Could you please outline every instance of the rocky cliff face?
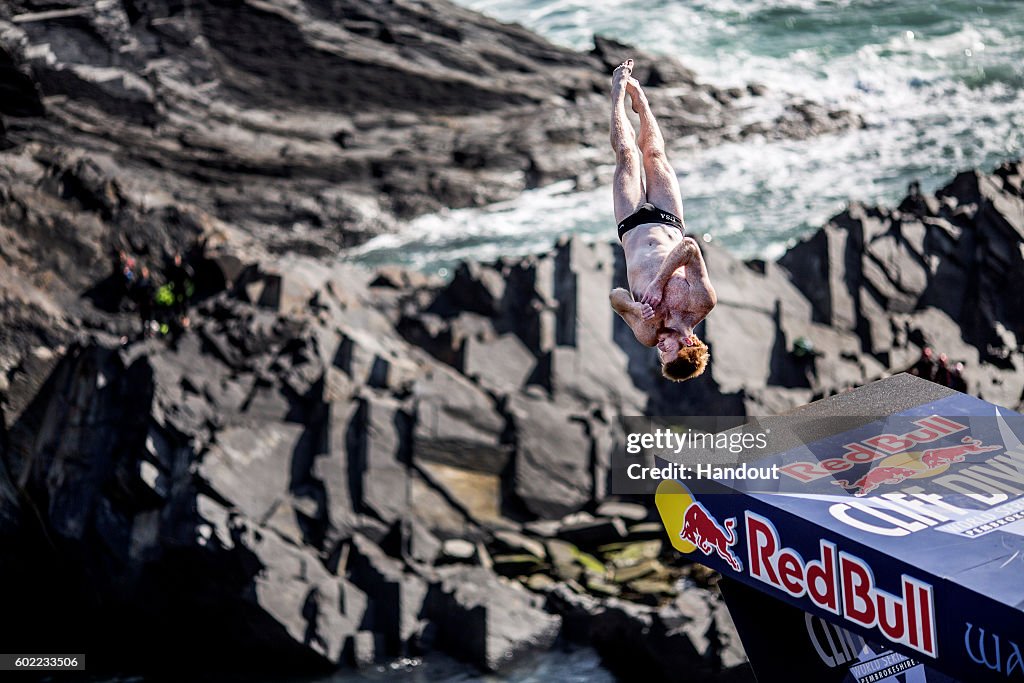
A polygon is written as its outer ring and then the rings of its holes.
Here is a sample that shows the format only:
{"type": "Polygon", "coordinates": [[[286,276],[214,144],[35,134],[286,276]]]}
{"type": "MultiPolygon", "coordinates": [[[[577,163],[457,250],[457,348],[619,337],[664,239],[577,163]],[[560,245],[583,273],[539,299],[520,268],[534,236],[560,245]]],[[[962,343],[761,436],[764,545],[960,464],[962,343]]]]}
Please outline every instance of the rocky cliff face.
{"type": "MultiPolygon", "coordinates": [[[[545,256],[461,265],[450,283],[391,268],[373,274],[322,256],[426,210],[487,203],[557,178],[593,183],[605,158],[607,74],[628,49],[599,39],[593,54],[574,53],[442,2],[24,2],[0,6],[0,538],[0,592],[11,613],[4,642],[89,651],[91,669],[144,668],[176,647],[184,670],[208,654],[224,664],[313,669],[440,650],[493,670],[561,637],[593,643],[609,663],[656,680],[687,670],[699,681],[741,671],[742,650],[704,571],[667,550],[650,508],[608,494],[610,455],[621,443],[624,414],[772,414],[907,367],[926,343],[967,364],[970,391],[1009,408],[1019,405],[1024,384],[1024,319],[1014,297],[1024,275],[1024,210],[1020,163],[958,177],[935,197],[911,196],[894,210],[853,206],[776,263],[744,263],[709,245],[705,252],[721,301],[702,331],[714,358],[706,376],[679,386],[661,380],[653,352],[639,346],[608,307],[606,293],[625,278],[618,246],[567,241],[545,256]],[[140,339],[136,313],[119,303],[109,258],[120,247],[155,265],[178,250],[191,255],[198,285],[189,329],[179,336],[140,339]]],[[[673,136],[693,135],[704,143],[751,134],[808,135],[857,122],[849,116],[797,102],[778,122],[748,122],[742,107],[759,90],[725,92],[700,84],[680,65],[663,61],[637,75],[659,93],[660,116],[673,136]]]]}
{"type": "MultiPolygon", "coordinates": [[[[390,268],[378,272],[291,255],[238,269],[230,284],[194,308],[192,328],[178,338],[121,342],[135,322],[131,314],[109,314],[65,347],[34,346],[10,387],[34,388],[27,402],[8,390],[2,508],[6,541],[24,552],[5,555],[6,587],[32,600],[53,581],[58,602],[94,616],[102,604],[105,628],[146,653],[155,639],[205,651],[259,652],[278,661],[312,666],[367,662],[438,649],[494,670],[561,635],[595,644],[612,665],[626,657],[661,678],[683,665],[699,679],[740,664],[742,654],[723,607],[713,594],[679,580],[703,575],[662,547],[661,530],[643,505],[609,502],[610,454],[622,444],[620,417],[635,414],[775,413],[904,368],[927,343],[968,365],[969,391],[1012,408],[1020,404],[1024,372],[1018,340],[1024,331],[1012,298],[1023,272],[1021,164],[1007,164],[991,175],[963,173],[935,197],[910,196],[895,210],[853,206],[775,263],[741,263],[716,247],[705,250],[721,299],[703,332],[713,352],[710,372],[681,386],[659,380],[655,355],[637,344],[607,306],[606,293],[623,275],[618,246],[567,241],[545,256],[460,267],[449,283],[390,268]],[[813,343],[813,354],[791,354],[798,337],[813,343]],[[143,637],[124,624],[148,624],[143,637]]],[[[231,261],[222,253],[211,262],[226,270],[231,261]]]]}
{"type": "MultiPolygon", "coordinates": [[[[661,532],[643,505],[606,505],[609,458],[619,435],[618,415],[640,411],[641,395],[624,374],[599,401],[578,368],[600,371],[584,354],[604,343],[604,362],[624,373],[627,355],[613,347],[609,315],[603,340],[578,322],[539,311],[539,319],[517,328],[485,294],[457,309],[453,296],[473,295],[471,287],[416,281],[396,289],[392,278],[289,256],[243,272],[234,287],[208,299],[195,310],[192,329],[173,343],[160,338],[123,345],[116,333],[95,330],[65,349],[40,390],[11,420],[4,456],[4,533],[23,553],[5,556],[3,572],[26,599],[41,588],[31,576],[45,576],[59,588],[52,597],[69,630],[49,624],[49,606],[19,605],[70,640],[85,619],[98,621],[104,642],[112,637],[143,655],[170,643],[194,652],[243,653],[254,662],[310,667],[372,662],[438,648],[490,670],[505,666],[530,649],[549,646],[559,634],[602,644],[610,657],[644,645],[648,627],[659,631],[671,656],[652,653],[638,663],[661,676],[682,663],[703,677],[741,662],[741,650],[719,599],[697,587],[681,592],[674,583],[694,570],[662,550],[661,532]],[[401,328],[438,354],[451,353],[448,364],[403,338],[401,328]]],[[[595,249],[575,242],[541,264],[526,264],[517,295],[532,301],[564,294],[557,281],[602,276],[595,249]]],[[[111,663],[99,641],[88,641],[98,665],[111,663]]]]}

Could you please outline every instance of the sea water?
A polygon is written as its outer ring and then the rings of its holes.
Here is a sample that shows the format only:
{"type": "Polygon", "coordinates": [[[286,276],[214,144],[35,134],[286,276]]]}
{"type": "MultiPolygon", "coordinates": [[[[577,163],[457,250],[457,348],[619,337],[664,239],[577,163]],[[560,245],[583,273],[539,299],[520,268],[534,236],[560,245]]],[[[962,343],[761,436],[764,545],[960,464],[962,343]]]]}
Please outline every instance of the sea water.
{"type": "Polygon", "coordinates": [[[382,681],[394,683],[615,683],[616,677],[601,667],[597,653],[590,648],[570,647],[556,647],[550,651],[537,653],[511,669],[500,674],[485,674],[465,664],[457,662],[439,654],[432,654],[424,659],[401,659],[358,672],[347,671],[325,678],[290,681],[286,683],[364,683],[382,681]]]}
{"type": "MultiPolygon", "coordinates": [[[[960,171],[974,167],[989,170],[1005,160],[1024,155],[1024,2],[1017,0],[966,2],[955,0],[572,0],[459,0],[462,4],[499,19],[522,24],[558,44],[582,50],[591,50],[595,33],[679,59],[704,81],[723,88],[761,82],[770,89],[759,105],[768,119],[788,101],[802,97],[862,115],[867,127],[800,141],[767,141],[759,137],[674,155],[671,160],[679,173],[689,229],[725,245],[741,257],[772,257],[843,209],[849,200],[892,206],[902,198],[912,180],[931,193],[960,171]]],[[[460,210],[419,218],[396,235],[379,237],[350,255],[368,264],[401,263],[445,275],[457,259],[515,256],[547,250],[558,236],[573,233],[595,240],[614,237],[610,188],[576,192],[569,181],[526,193],[518,199],[482,209],[460,210]]]]}

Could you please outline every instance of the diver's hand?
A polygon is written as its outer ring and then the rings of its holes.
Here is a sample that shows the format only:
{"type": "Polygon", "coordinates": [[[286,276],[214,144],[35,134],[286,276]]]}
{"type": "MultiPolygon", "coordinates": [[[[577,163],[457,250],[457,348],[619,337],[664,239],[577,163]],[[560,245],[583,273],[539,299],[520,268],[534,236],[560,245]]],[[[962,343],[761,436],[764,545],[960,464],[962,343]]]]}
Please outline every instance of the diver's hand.
{"type": "Polygon", "coordinates": [[[653,308],[650,304],[643,303],[639,304],[640,308],[640,312],[641,318],[645,321],[649,321],[655,317],[655,312],[653,308]]]}
{"type": "Polygon", "coordinates": [[[641,303],[648,305],[654,310],[661,302],[663,294],[663,287],[658,285],[660,284],[655,281],[650,284],[645,290],[641,298],[641,303]]]}

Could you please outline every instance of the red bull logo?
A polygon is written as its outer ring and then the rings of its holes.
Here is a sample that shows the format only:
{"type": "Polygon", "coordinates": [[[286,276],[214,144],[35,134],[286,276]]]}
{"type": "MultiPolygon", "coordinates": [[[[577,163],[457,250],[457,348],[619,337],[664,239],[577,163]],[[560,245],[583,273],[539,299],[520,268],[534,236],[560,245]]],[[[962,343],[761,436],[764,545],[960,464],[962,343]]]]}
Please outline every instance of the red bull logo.
{"type": "Polygon", "coordinates": [[[899,595],[886,592],[876,585],[873,570],[863,559],[846,552],[838,551],[836,545],[823,539],[819,542],[819,558],[807,562],[795,549],[783,547],[775,525],[766,518],[747,510],[745,514],[748,567],[750,576],[796,598],[807,598],[816,606],[861,627],[878,630],[889,641],[906,646],[931,657],[938,657],[933,587],[905,574],[901,575],[899,595]]]}
{"type": "Polygon", "coordinates": [[[966,425],[944,417],[935,415],[912,422],[918,428],[902,434],[883,433],[861,441],[845,444],[843,452],[840,456],[816,462],[799,461],[779,467],[779,471],[802,482],[809,482],[848,470],[858,465],[873,462],[908,450],[917,445],[933,442],[942,438],[969,429],[966,425]]]}
{"type": "Polygon", "coordinates": [[[964,437],[960,445],[926,450],[921,457],[922,462],[928,469],[935,469],[953,463],[964,462],[967,455],[989,452],[1000,449],[999,445],[983,446],[981,441],[970,437],[964,437]]]}
{"type": "Polygon", "coordinates": [[[739,559],[731,549],[737,540],[734,528],[736,523],[736,518],[730,518],[722,525],[711,515],[703,504],[695,502],[685,509],[682,528],[679,534],[681,540],[690,542],[705,555],[710,555],[714,552],[737,572],[742,571],[742,565],[739,559]]]}
{"type": "Polygon", "coordinates": [[[1003,447],[999,445],[984,446],[981,440],[964,437],[960,444],[939,448],[934,448],[919,452],[909,452],[889,457],[851,484],[848,480],[838,479],[832,482],[859,497],[870,493],[881,486],[898,484],[908,479],[930,477],[945,471],[951,464],[965,462],[967,455],[980,454],[998,450],[1003,447]]]}
{"type": "Polygon", "coordinates": [[[678,481],[665,479],[659,485],[656,497],[656,503],[670,542],[675,549],[684,554],[699,552],[708,557],[717,556],[736,572],[744,570],[742,563],[732,548],[737,542],[736,517],[726,519],[724,524],[720,523],[707,507],[696,500],[688,488],[678,481]]]}
{"type": "Polygon", "coordinates": [[[897,484],[918,474],[916,470],[903,467],[883,467],[874,468],[851,485],[847,480],[836,480],[831,483],[841,486],[848,491],[852,491],[856,497],[863,496],[884,484],[897,484]]]}

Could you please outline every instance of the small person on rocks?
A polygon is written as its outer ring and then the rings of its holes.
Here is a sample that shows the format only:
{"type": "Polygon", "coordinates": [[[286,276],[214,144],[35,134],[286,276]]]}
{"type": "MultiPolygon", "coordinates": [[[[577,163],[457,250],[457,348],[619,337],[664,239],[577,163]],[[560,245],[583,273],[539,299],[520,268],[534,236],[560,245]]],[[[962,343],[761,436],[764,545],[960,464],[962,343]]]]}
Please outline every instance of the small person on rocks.
{"type": "Polygon", "coordinates": [[[172,291],[173,300],[171,306],[177,323],[183,328],[189,327],[188,310],[194,290],[194,272],[191,266],[183,260],[181,253],[176,252],[173,257],[166,271],[167,281],[172,291]]]}
{"type": "Polygon", "coordinates": [[[610,295],[611,306],[629,326],[640,343],[648,347],[657,347],[663,375],[673,381],[683,381],[702,375],[709,360],[708,348],[694,333],[694,329],[713,309],[717,301],[698,242],[685,234],[682,201],[677,177],[666,156],[664,139],[640,84],[631,77],[634,63],[631,58],[615,69],[612,82],[611,142],[616,158],[613,186],[614,209],[619,238],[624,250],[629,289],[615,288],[610,295]],[[626,113],[625,104],[627,93],[640,122],[639,134],[635,133],[626,113]]]}
{"type": "Polygon", "coordinates": [[[950,373],[950,379],[949,388],[964,393],[967,391],[967,382],[963,376],[964,370],[964,362],[957,362],[953,367],[950,373]]]}
{"type": "Polygon", "coordinates": [[[939,356],[935,371],[935,375],[933,381],[948,387],[950,386],[951,379],[950,372],[951,369],[948,363],[948,357],[944,352],[939,356]]]}
{"type": "Polygon", "coordinates": [[[115,267],[116,273],[119,278],[122,293],[128,293],[134,285],[136,280],[136,266],[135,259],[128,255],[124,249],[118,251],[118,258],[115,267]]]}
{"type": "Polygon", "coordinates": [[[142,325],[143,336],[147,337],[153,334],[155,287],[148,268],[144,265],[140,270],[131,291],[132,298],[135,302],[142,325]]]}
{"type": "Polygon", "coordinates": [[[926,379],[930,381],[935,381],[937,371],[937,367],[933,350],[929,347],[925,347],[922,351],[921,355],[915,365],[909,370],[910,374],[926,379]]]}

